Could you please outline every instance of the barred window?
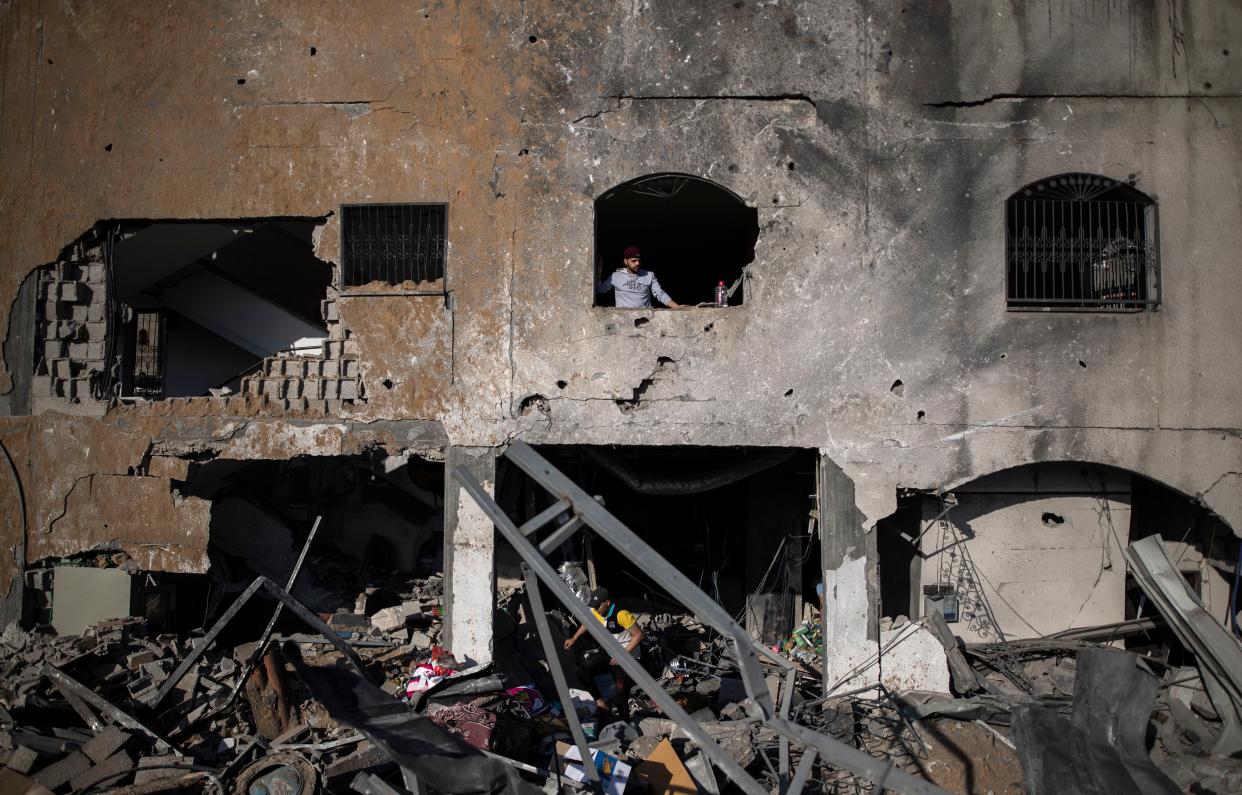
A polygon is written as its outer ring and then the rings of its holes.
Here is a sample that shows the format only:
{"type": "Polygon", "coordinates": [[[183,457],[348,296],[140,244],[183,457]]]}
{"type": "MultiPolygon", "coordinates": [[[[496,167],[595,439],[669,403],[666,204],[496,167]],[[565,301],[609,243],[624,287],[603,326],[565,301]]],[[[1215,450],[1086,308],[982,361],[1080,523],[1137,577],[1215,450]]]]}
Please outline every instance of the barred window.
{"type": "Polygon", "coordinates": [[[1007,305],[1010,310],[1062,311],[1138,311],[1154,309],[1159,304],[1159,271],[1156,203],[1131,185],[1098,175],[1071,172],[1035,182],[1012,195],[1006,205],[1007,275],[1007,305]]]}
{"type": "Polygon", "coordinates": [[[370,204],[342,206],[343,287],[354,287],[375,284],[397,285],[435,282],[444,279],[445,270],[447,205],[442,204],[370,204]]]}

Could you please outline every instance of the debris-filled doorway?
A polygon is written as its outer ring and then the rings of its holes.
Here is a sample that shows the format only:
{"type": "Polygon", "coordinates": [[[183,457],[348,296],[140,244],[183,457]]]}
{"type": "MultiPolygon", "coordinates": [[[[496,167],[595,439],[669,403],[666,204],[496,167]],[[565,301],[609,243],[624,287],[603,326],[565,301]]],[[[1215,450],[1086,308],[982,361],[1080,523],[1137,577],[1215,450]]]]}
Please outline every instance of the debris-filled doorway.
{"type": "MultiPolygon", "coordinates": [[[[377,455],[302,457],[286,460],[216,460],[191,466],[185,492],[212,501],[210,553],[215,601],[228,602],[258,575],[284,585],[318,517],[319,526],[292,594],[310,609],[326,613],[344,610],[341,622],[358,624],[351,631],[367,630],[378,612],[408,602],[417,590],[423,597],[434,591],[434,613],[439,613],[443,559],[443,464],[414,457],[377,455]]],[[[408,640],[414,624],[401,619],[389,628],[408,640]]],[[[419,625],[422,630],[439,630],[435,627],[419,625]]]]}
{"type": "MultiPolygon", "coordinates": [[[[544,446],[537,449],[583,488],[600,498],[609,511],[648,542],[761,640],[769,644],[783,641],[818,602],[815,589],[819,579],[819,543],[812,538],[811,512],[814,506],[816,451],[793,448],[544,446]]],[[[656,608],[668,598],[642,568],[609,546],[576,543],[561,548],[562,560],[582,562],[590,581],[606,588],[621,600],[649,603],[656,608]]],[[[548,507],[545,496],[514,468],[503,467],[498,472],[498,501],[515,516],[529,518],[548,507]]]]}

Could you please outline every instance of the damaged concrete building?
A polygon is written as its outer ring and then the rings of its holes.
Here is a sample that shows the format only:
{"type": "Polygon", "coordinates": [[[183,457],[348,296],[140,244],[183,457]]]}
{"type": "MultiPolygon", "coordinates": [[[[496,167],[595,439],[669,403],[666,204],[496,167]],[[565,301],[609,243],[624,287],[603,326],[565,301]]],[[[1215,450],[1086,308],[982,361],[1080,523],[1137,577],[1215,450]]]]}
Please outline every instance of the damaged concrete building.
{"type": "MultiPolygon", "coordinates": [[[[282,583],[316,515],[319,552],[445,580],[443,643],[463,659],[491,660],[497,584],[519,579],[518,561],[450,472],[464,464],[510,514],[530,519],[550,506],[500,454],[520,438],[554,463],[769,644],[783,638],[823,599],[826,681],[847,672],[893,618],[942,614],[964,640],[1028,638],[1142,616],[1142,598],[1121,557],[1129,542],[1159,532],[1213,616],[1227,622],[1242,525],[1242,314],[1236,310],[1242,205],[1242,7],[1213,0],[993,3],[630,2],[571,9],[560,3],[149,4],[0,2],[0,186],[9,221],[0,232],[3,352],[0,489],[0,618],[75,628],[123,611],[187,629],[231,586],[260,574],[282,583]],[[594,289],[633,244],[680,308],[620,308],[594,289]],[[54,577],[90,556],[116,584],[54,577]],[[118,607],[84,596],[120,588],[118,607]]],[[[599,555],[592,576],[619,595],[661,593],[625,555],[599,555]]],[[[300,599],[317,602],[316,582],[302,581],[300,599]]]]}

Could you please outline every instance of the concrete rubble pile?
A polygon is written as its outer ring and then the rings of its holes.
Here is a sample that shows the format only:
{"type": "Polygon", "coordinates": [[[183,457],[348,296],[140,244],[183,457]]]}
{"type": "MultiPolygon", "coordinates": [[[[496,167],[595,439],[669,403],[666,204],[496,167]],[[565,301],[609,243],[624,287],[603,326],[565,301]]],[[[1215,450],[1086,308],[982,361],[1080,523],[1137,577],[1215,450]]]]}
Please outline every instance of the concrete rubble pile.
{"type": "MultiPolygon", "coordinates": [[[[368,586],[335,612],[315,614],[261,576],[202,632],[186,636],[152,633],[141,617],[104,621],[80,635],[56,636],[50,627],[9,625],[0,637],[0,780],[15,792],[420,792],[563,792],[588,790],[567,712],[574,710],[609,793],[721,793],[739,791],[683,723],[667,718],[650,694],[635,686],[623,700],[589,658],[600,649],[582,643],[559,658],[574,703],[561,704],[524,585],[503,593],[496,606],[495,662],[479,666],[438,645],[443,585],[440,577],[368,586]],[[240,611],[271,615],[272,599],[249,599],[255,593],[270,595],[295,614],[257,639],[240,611]]],[[[763,660],[769,692],[787,703],[789,722],[832,738],[913,777],[927,788],[891,788],[808,753],[754,714],[732,643],[689,614],[668,611],[668,604],[634,602],[644,634],[641,664],[710,742],[768,790],[830,793],[895,791],[1008,793],[1233,792],[1242,790],[1242,762],[1219,750],[1229,739],[1228,715],[1240,705],[1218,702],[1189,643],[1164,635],[1164,654],[1123,652],[1114,642],[1162,630],[1159,616],[1028,640],[963,644],[939,616],[891,622],[938,638],[950,677],[947,692],[890,690],[888,674],[853,689],[845,677],[830,685],[796,636],[777,648],[790,667],[763,660]]],[[[554,606],[545,613],[556,649],[577,627],[566,611],[554,606]]],[[[901,665],[892,645],[866,665],[901,665]]],[[[571,586],[578,580],[572,566],[560,573],[571,586]]]]}

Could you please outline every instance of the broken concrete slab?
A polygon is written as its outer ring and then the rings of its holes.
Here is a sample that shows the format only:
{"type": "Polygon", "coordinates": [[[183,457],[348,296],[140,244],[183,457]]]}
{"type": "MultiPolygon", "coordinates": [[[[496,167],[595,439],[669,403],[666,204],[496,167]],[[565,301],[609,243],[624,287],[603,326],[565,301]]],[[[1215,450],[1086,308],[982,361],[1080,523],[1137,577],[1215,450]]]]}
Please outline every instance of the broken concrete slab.
{"type": "Polygon", "coordinates": [[[35,780],[47,788],[54,790],[62,786],[75,777],[84,773],[93,766],[92,760],[80,751],[75,751],[62,759],[36,772],[34,776],[35,780]]]}
{"type": "Polygon", "coordinates": [[[130,734],[115,726],[109,726],[105,730],[83,745],[81,751],[98,765],[118,751],[132,738],[130,734]]]}

